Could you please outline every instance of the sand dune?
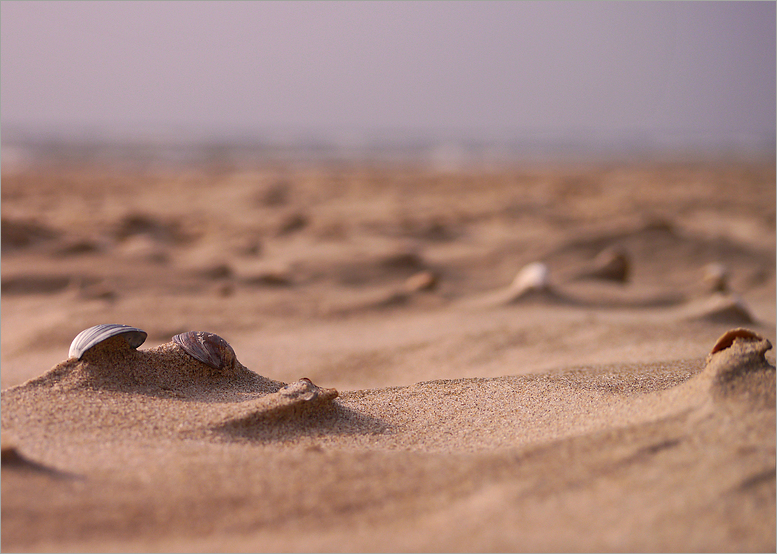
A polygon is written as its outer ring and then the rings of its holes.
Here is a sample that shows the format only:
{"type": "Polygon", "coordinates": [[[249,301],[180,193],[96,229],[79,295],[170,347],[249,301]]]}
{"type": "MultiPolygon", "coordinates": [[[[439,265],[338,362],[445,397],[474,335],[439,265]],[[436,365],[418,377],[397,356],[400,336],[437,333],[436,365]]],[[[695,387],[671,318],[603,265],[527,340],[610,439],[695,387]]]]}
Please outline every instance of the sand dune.
{"type": "Polygon", "coordinates": [[[220,174],[166,171],[124,174],[103,166],[3,173],[2,374],[2,548],[14,551],[775,551],[775,300],[774,161],[765,164],[541,167],[441,174],[417,168],[333,167],[301,168],[272,166],[220,174]],[[67,357],[69,344],[83,329],[112,321],[144,330],[143,345],[120,331],[67,357]]]}

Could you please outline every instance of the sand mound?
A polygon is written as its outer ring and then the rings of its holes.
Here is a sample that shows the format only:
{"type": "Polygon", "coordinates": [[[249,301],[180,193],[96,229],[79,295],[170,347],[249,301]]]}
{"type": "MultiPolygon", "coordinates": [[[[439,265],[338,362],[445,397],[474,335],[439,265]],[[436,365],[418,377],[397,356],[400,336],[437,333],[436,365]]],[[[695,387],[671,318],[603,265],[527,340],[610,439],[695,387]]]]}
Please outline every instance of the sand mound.
{"type": "Polygon", "coordinates": [[[723,323],[731,325],[756,323],[756,321],[749,308],[737,294],[716,292],[710,295],[688,301],[682,310],[682,317],[689,320],[697,320],[723,323]]]}
{"type": "Polygon", "coordinates": [[[715,399],[743,401],[765,409],[775,409],[775,367],[768,363],[764,354],[773,347],[770,341],[751,331],[742,328],[729,331],[722,336],[713,348],[704,371],[700,377],[711,381],[711,393],[715,399]]]}
{"type": "Polygon", "coordinates": [[[207,401],[238,394],[252,393],[263,394],[279,390],[283,383],[275,382],[255,374],[238,363],[233,367],[217,370],[191,357],[179,346],[171,342],[148,350],[136,350],[130,347],[122,337],[114,337],[95,346],[85,353],[81,360],[72,358],[59,364],[42,376],[14,389],[20,391],[25,386],[46,389],[54,387],[62,391],[81,391],[101,390],[155,396],[195,399],[207,401]]]}
{"type": "Polygon", "coordinates": [[[205,358],[205,363],[197,359],[175,340],[148,350],[135,350],[122,334],[104,340],[88,349],[80,358],[73,357],[59,364],[40,377],[3,392],[3,400],[10,407],[3,412],[4,426],[20,414],[15,408],[29,403],[38,406],[38,417],[56,422],[68,421],[71,426],[100,434],[105,422],[128,417],[131,422],[144,421],[139,430],[152,434],[161,430],[168,434],[202,432],[209,428],[246,430],[250,426],[303,419],[326,406],[339,395],[335,389],[321,389],[306,378],[289,385],[263,377],[247,369],[235,358],[230,346],[217,336],[231,355],[223,365],[205,358]],[[68,399],[74,406],[64,414],[54,414],[60,407],[52,399],[68,399]],[[192,405],[201,407],[186,415],[192,405]],[[180,402],[188,402],[189,408],[181,407],[180,402]]]}

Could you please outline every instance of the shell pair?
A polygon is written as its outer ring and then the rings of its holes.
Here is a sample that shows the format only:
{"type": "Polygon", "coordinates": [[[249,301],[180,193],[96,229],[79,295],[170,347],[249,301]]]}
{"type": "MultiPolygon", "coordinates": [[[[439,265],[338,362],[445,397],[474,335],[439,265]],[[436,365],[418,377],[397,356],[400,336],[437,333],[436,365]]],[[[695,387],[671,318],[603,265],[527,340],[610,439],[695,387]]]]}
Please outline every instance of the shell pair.
{"type": "MultiPolygon", "coordinates": [[[[171,339],[193,358],[215,369],[221,369],[232,366],[236,361],[236,356],[231,346],[222,338],[216,334],[199,331],[192,331],[176,335],[171,339]]],[[[100,324],[85,330],[78,334],[71,343],[69,351],[69,358],[76,358],[80,360],[87,351],[98,344],[113,337],[120,336],[124,338],[132,349],[137,349],[147,339],[147,333],[139,328],[118,324],[100,324]]]]}

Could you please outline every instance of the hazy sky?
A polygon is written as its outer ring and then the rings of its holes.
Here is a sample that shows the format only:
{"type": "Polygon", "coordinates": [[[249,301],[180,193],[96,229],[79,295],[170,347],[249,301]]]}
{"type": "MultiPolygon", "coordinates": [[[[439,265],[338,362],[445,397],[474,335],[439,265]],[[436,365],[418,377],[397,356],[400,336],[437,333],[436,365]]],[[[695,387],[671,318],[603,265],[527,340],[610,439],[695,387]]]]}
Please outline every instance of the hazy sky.
{"type": "Polygon", "coordinates": [[[86,126],[106,127],[184,125],[195,128],[248,131],[265,129],[364,130],[386,129],[416,131],[447,129],[464,134],[546,130],[555,132],[686,131],[716,134],[775,133],[775,2],[311,2],[37,2],[5,0],[0,4],[1,124],[41,127],[86,126]]]}

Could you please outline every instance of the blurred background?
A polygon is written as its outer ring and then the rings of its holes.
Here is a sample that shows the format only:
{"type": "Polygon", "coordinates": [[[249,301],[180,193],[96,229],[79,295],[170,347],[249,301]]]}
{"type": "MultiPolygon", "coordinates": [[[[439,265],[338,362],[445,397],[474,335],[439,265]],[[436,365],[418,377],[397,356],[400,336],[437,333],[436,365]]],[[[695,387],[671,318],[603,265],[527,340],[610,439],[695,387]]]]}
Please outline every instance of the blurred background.
{"type": "Polygon", "coordinates": [[[446,166],[517,159],[557,157],[636,156],[773,152],[775,145],[775,6],[773,2],[43,2],[3,1],[1,9],[2,162],[5,169],[43,154],[83,159],[116,157],[186,163],[276,156],[315,160],[325,157],[370,157],[422,159],[446,166]]]}
{"type": "Polygon", "coordinates": [[[711,340],[732,326],[748,325],[773,338],[775,314],[775,2],[19,2],[0,3],[2,186],[2,387],[23,382],[62,360],[74,335],[98,323],[119,322],[147,330],[147,347],[167,342],[176,334],[199,328],[227,338],[246,365],[288,382],[303,375],[339,387],[389,386],[446,377],[503,375],[575,364],[704,356],[711,340]],[[530,299],[534,316],[520,317],[498,301],[525,265],[543,263],[561,294],[583,300],[559,307],[552,296],[530,299]]]}

